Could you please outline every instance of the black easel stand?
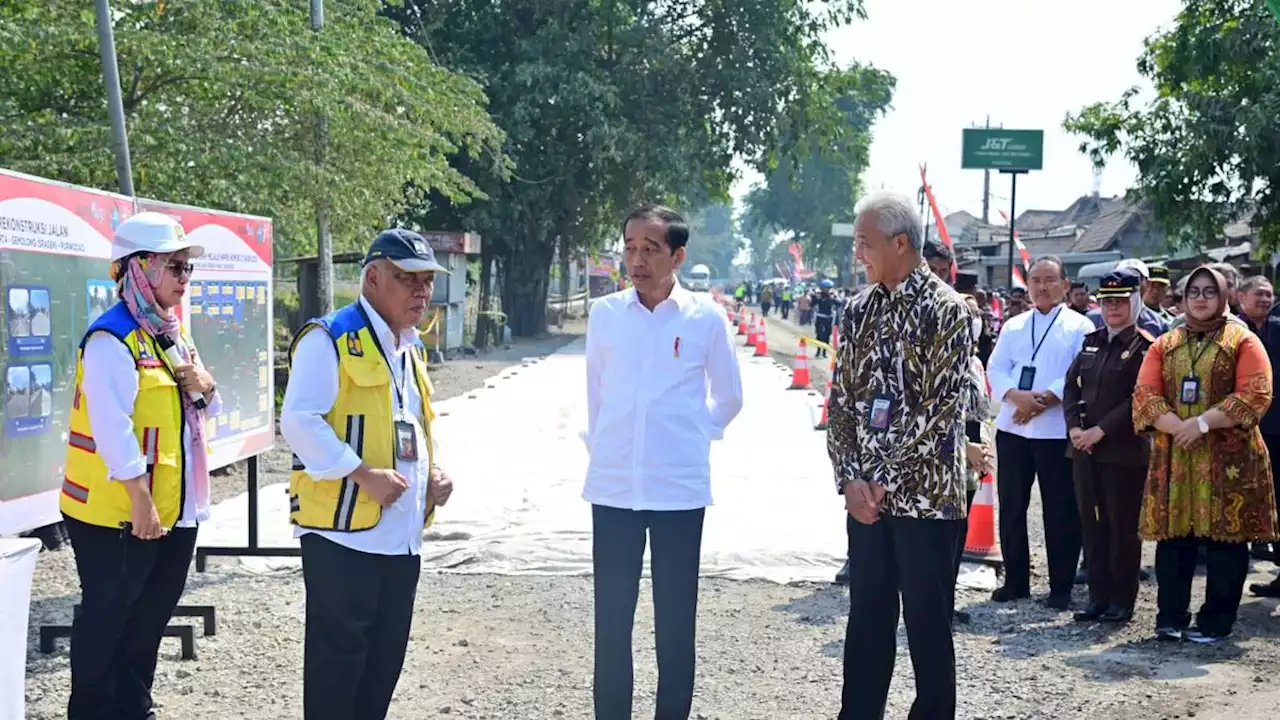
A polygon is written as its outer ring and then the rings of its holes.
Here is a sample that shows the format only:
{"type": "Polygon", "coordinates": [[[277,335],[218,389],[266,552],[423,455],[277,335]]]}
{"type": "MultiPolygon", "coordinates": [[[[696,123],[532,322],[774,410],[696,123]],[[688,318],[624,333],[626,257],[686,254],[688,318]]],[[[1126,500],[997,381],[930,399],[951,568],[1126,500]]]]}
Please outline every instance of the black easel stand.
{"type": "Polygon", "coordinates": [[[300,547],[261,547],[258,542],[259,505],[258,494],[258,456],[248,458],[247,464],[248,508],[248,542],[246,547],[197,547],[195,557],[195,567],[197,572],[205,572],[209,556],[236,557],[300,557],[300,547]]]}

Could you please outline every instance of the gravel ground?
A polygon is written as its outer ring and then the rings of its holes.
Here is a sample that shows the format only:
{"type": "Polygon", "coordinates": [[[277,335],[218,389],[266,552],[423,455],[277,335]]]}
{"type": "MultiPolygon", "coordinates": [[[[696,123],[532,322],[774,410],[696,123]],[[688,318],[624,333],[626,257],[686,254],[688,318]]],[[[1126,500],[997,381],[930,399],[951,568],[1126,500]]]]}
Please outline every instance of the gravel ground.
{"type": "MultiPolygon", "coordinates": [[[[1280,674],[1280,625],[1274,601],[1246,601],[1234,638],[1218,646],[1157,645],[1150,637],[1154,619],[1155,585],[1145,583],[1134,624],[1118,629],[1074,625],[1067,614],[1052,614],[1031,601],[996,607],[980,593],[963,591],[959,604],[973,613],[973,623],[956,631],[961,718],[1221,718],[1259,720],[1275,718],[1280,699],[1273,680],[1280,674]]],[[[510,720],[590,717],[591,653],[591,587],[589,578],[430,575],[422,577],[410,650],[391,714],[395,718],[459,717],[510,720]]],[[[841,587],[704,580],[701,587],[696,718],[783,720],[835,717],[838,705],[847,595],[841,587]]],[[[209,572],[192,575],[186,602],[215,604],[218,608],[219,634],[197,640],[198,660],[180,662],[176,642],[164,641],[155,692],[163,718],[300,718],[304,591],[298,574],[252,575],[230,563],[211,561],[209,572]]],[[[67,621],[78,590],[70,551],[42,554],[36,570],[28,655],[28,719],[63,718],[68,684],[67,643],[47,657],[36,650],[39,624],[67,621]]],[[[442,394],[455,394],[477,386],[507,363],[554,348],[561,338],[532,343],[432,372],[442,394]]],[[[637,616],[637,718],[651,716],[656,677],[653,659],[652,606],[644,599],[637,616]]],[[[905,718],[914,690],[905,634],[900,627],[899,657],[888,717],[905,718]]],[[[262,483],[282,481],[288,457],[279,450],[264,462],[262,483]]],[[[1032,505],[1032,540],[1038,545],[1043,536],[1038,507],[1032,505]]],[[[1266,579],[1274,566],[1258,562],[1252,580],[1266,579]]],[[[241,492],[240,477],[229,476],[224,494],[241,492]]]]}

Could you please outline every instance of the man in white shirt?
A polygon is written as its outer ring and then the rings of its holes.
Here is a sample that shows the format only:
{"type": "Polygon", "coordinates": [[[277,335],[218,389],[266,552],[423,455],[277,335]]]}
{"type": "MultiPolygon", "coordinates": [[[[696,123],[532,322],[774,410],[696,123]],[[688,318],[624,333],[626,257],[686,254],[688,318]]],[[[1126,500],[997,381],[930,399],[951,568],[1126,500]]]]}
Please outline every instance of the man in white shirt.
{"type": "Polygon", "coordinates": [[[422,348],[415,331],[432,296],[435,272],[446,272],[420,234],[391,229],[376,237],[365,259],[359,301],[302,327],[291,351],[290,376],[281,413],[280,430],[295,454],[290,490],[291,520],[301,544],[307,608],[304,668],[304,717],[308,720],[350,720],[385,717],[402,667],[410,630],[420,566],[419,554],[424,527],[451,495],[452,483],[435,464],[430,393],[422,348]]]}
{"type": "Polygon", "coordinates": [[[1066,457],[1067,430],[1062,401],[1067,371],[1083,345],[1084,337],[1095,329],[1088,319],[1063,304],[1067,283],[1065,269],[1060,258],[1049,256],[1038,259],[1031,268],[1029,280],[1032,309],[1006,320],[987,365],[993,397],[1002,403],[996,424],[1000,538],[1005,564],[1005,583],[992,594],[997,603],[1030,597],[1030,555],[1027,531],[1027,514],[1032,484],[1039,480],[1043,508],[1050,588],[1045,604],[1052,609],[1067,610],[1081,550],[1081,527],[1075,497],[1071,460],[1066,457]]]}
{"type": "Polygon", "coordinates": [[[633,287],[597,300],[590,313],[587,336],[588,445],[591,457],[583,497],[592,504],[595,607],[594,707],[597,720],[622,720],[632,718],[632,632],[647,537],[650,541],[659,679],[655,717],[659,720],[683,720],[689,716],[693,697],[697,589],[704,510],[711,503],[709,448],[742,408],[742,390],[735,348],[725,312],[706,293],[693,293],[677,284],[676,271],[685,259],[689,228],[679,213],[661,206],[641,206],[624,220],[625,266],[633,287]]]}

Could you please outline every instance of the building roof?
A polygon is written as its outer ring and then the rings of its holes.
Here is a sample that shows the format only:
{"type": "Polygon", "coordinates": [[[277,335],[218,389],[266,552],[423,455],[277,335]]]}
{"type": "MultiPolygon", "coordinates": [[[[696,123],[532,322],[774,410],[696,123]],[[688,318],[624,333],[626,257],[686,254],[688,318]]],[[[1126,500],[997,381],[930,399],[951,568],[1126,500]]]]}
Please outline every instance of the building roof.
{"type": "Polygon", "coordinates": [[[1025,210],[1016,217],[1016,227],[1018,231],[1023,232],[1043,231],[1056,227],[1061,224],[1057,220],[1063,211],[1049,210],[1033,210],[1025,210]]]}
{"type": "Polygon", "coordinates": [[[1095,252],[1109,249],[1129,226],[1143,214],[1143,208],[1136,204],[1121,202],[1112,206],[1091,222],[1072,248],[1072,252],[1095,252]]]}

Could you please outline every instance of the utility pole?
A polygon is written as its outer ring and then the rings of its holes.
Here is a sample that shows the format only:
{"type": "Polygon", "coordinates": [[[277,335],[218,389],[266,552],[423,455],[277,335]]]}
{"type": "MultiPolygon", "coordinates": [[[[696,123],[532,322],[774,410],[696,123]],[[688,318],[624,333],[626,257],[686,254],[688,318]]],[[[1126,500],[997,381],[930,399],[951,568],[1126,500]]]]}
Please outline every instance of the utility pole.
{"type": "Polygon", "coordinates": [[[121,93],[118,68],[110,9],[108,0],[95,0],[95,11],[104,81],[107,94],[109,116],[113,139],[113,146],[118,182],[122,194],[133,197],[135,193],[132,179],[131,160],[121,93]]]}
{"type": "MultiPolygon", "coordinates": [[[[983,225],[989,224],[989,210],[990,188],[990,169],[984,170],[983,183],[982,210],[982,221],[983,225]]],[[[986,130],[990,128],[990,117],[988,114],[985,125],[986,130]]]]}
{"type": "MultiPolygon", "coordinates": [[[[327,201],[321,188],[316,188],[314,199],[316,214],[318,269],[317,287],[319,314],[326,315],[333,310],[334,300],[333,242],[330,230],[327,201]]],[[[317,116],[316,142],[317,146],[316,164],[319,169],[323,170],[328,138],[327,117],[322,113],[317,116]]],[[[310,0],[311,27],[314,32],[319,32],[324,26],[324,9],[323,0],[310,0]]]]}

